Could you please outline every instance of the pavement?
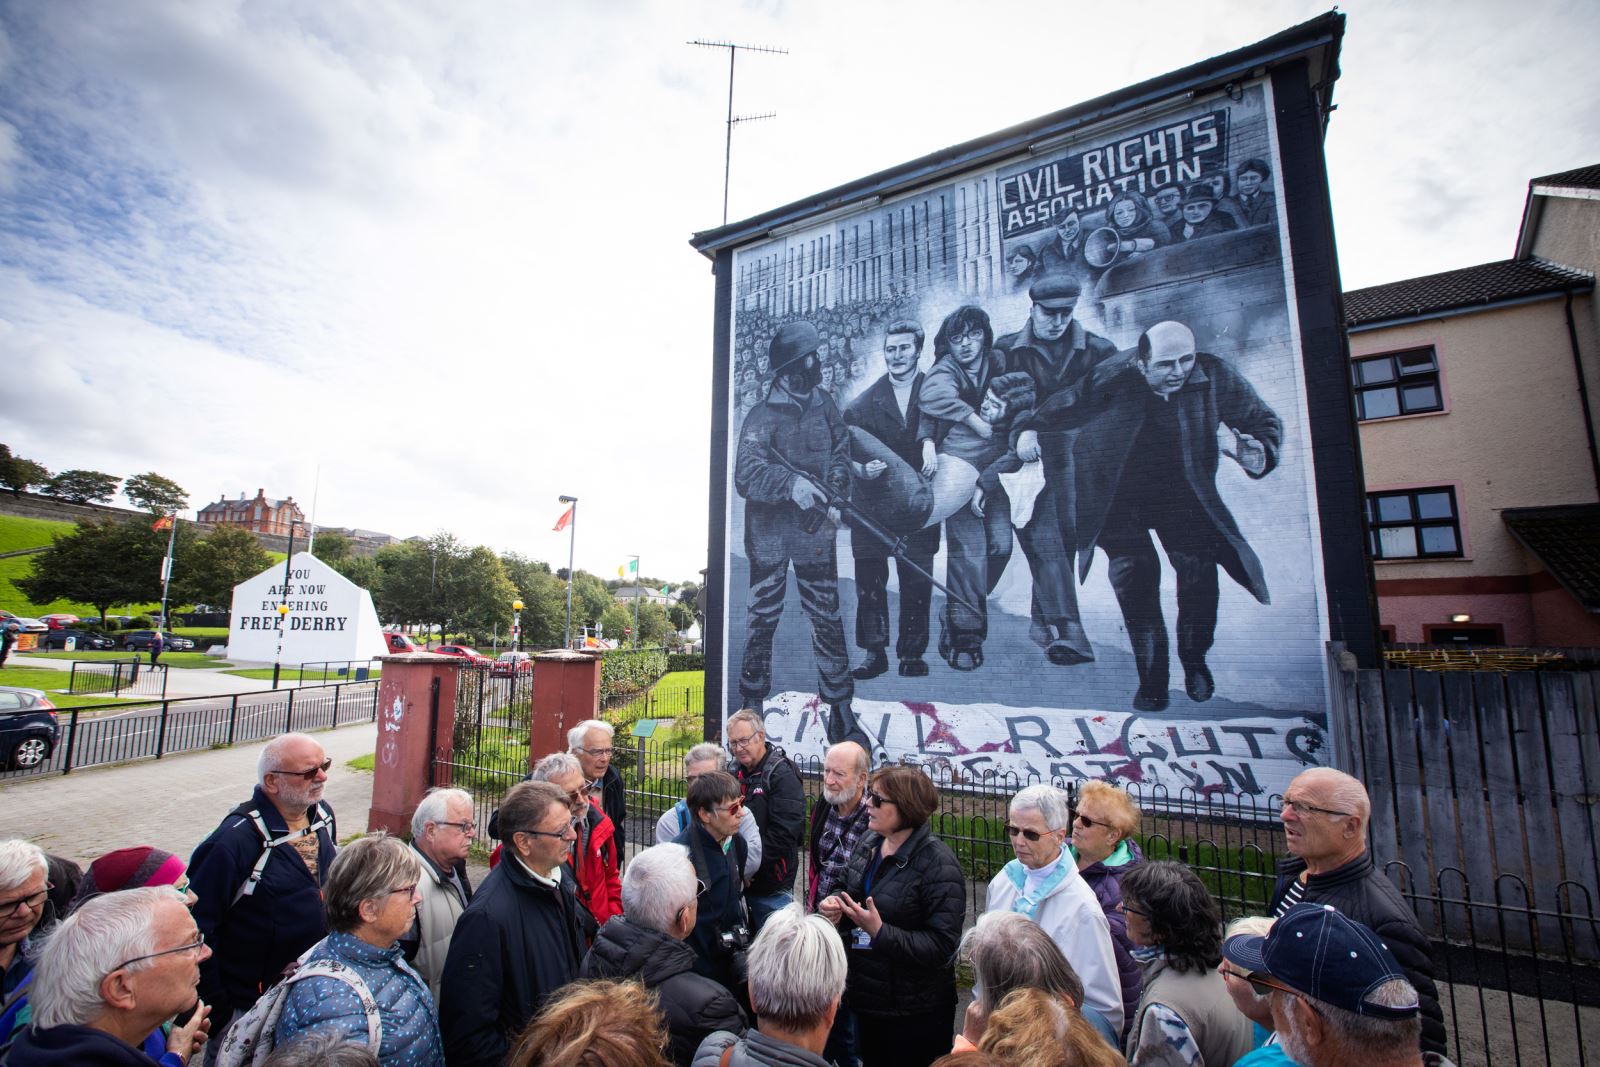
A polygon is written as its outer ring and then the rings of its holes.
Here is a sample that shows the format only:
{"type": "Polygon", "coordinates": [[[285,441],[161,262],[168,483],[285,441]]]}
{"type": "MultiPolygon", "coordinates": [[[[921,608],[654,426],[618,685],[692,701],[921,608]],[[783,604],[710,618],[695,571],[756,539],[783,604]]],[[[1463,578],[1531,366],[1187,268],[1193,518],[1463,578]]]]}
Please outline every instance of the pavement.
{"type": "MultiPolygon", "coordinates": [[[[230,670],[248,668],[271,668],[272,663],[252,663],[229,660],[231,666],[224,668],[157,668],[167,670],[166,697],[173,698],[226,695],[272,690],[271,680],[247,678],[225,673],[230,670]]],[[[13,655],[7,660],[8,666],[56,670],[65,674],[71,670],[72,660],[21,655],[13,655]]],[[[281,680],[279,688],[309,687],[330,684],[340,679],[330,678],[326,683],[317,679],[304,682],[281,680]]],[[[147,657],[140,656],[141,662],[147,657]]]]}
{"type": "MultiPolygon", "coordinates": [[[[70,774],[0,781],[0,837],[25,836],[47,851],[85,864],[114,848],[149,844],[186,858],[236,804],[249,799],[256,780],[256,762],[266,741],[227,748],[205,750],[134,763],[87,768],[70,774]]],[[[324,794],[336,813],[341,839],[365,832],[373,787],[373,773],[348,768],[346,761],[376,751],[377,724],[363,723],[313,734],[334,762],[324,794]]]]}

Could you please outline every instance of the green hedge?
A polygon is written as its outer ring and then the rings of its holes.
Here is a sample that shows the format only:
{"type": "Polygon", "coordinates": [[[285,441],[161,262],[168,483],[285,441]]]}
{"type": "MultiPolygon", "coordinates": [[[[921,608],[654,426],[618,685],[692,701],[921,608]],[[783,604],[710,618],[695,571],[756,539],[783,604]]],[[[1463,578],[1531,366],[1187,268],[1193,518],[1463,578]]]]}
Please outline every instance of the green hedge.
{"type": "Polygon", "coordinates": [[[700,671],[705,669],[705,658],[703,653],[671,653],[667,658],[667,671],[700,671]]]}
{"type": "Polygon", "coordinates": [[[668,653],[662,648],[618,649],[607,651],[603,656],[600,689],[600,698],[603,704],[612,697],[628,694],[646,689],[668,671],[668,653]]]}

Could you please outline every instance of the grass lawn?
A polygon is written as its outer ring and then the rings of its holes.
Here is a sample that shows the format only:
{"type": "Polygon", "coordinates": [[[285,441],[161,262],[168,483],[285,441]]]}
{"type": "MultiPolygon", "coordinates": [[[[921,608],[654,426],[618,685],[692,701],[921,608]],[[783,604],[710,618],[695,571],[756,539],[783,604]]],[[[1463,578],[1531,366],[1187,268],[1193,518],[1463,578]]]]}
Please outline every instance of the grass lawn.
{"type": "MultiPolygon", "coordinates": [[[[115,699],[105,694],[68,694],[56,690],[64,690],[69,680],[68,672],[39,668],[0,668],[0,684],[42,690],[48,694],[48,699],[58,708],[72,708],[107,704],[115,699]]],[[[147,703],[149,698],[143,698],[147,703]]]]}
{"type": "MultiPolygon", "coordinates": [[[[107,661],[138,659],[148,662],[148,654],[143,652],[115,651],[78,651],[70,652],[58,651],[54,652],[32,652],[20,654],[42,658],[62,660],[107,661]]],[[[160,661],[161,665],[187,669],[202,669],[232,666],[230,662],[207,656],[204,652],[193,651],[189,652],[163,652],[160,661]]]]}
{"type": "MultiPolygon", "coordinates": [[[[341,675],[336,670],[319,668],[303,670],[297,666],[284,666],[280,672],[280,680],[318,682],[325,680],[329,683],[355,680],[353,673],[341,675]]],[[[259,680],[270,680],[273,675],[273,668],[248,668],[229,670],[223,673],[235,676],[259,680]]],[[[368,680],[376,680],[382,672],[373,669],[368,676],[368,680]]]]}
{"type": "Polygon", "coordinates": [[[370,772],[375,771],[375,753],[371,753],[357,757],[347,761],[345,765],[355,770],[370,772]]]}
{"type": "Polygon", "coordinates": [[[671,671],[661,677],[645,694],[641,694],[626,704],[605,712],[602,717],[623,732],[640,718],[651,717],[657,718],[698,719],[704,715],[704,697],[705,675],[703,671],[671,671]]]}
{"type": "Polygon", "coordinates": [[[229,634],[228,627],[191,627],[179,626],[171,628],[171,632],[183,637],[196,638],[226,638],[229,634]]]}

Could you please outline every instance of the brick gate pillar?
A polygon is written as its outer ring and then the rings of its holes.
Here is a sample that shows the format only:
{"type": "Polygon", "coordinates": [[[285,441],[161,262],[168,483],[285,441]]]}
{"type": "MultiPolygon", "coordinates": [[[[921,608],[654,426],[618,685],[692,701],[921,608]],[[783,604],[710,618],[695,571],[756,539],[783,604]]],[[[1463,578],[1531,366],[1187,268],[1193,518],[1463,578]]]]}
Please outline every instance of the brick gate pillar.
{"type": "Polygon", "coordinates": [[[602,657],[599,653],[581,650],[553,650],[535,656],[529,754],[530,767],[547,754],[567,751],[567,731],[581,721],[598,717],[602,657]]]}
{"type": "Polygon", "coordinates": [[[382,829],[397,835],[409,833],[412,813],[429,787],[431,765],[436,749],[447,751],[451,748],[455,718],[457,677],[460,661],[428,653],[383,656],[378,696],[378,731],[373,792],[367,828],[369,832],[382,829]]]}

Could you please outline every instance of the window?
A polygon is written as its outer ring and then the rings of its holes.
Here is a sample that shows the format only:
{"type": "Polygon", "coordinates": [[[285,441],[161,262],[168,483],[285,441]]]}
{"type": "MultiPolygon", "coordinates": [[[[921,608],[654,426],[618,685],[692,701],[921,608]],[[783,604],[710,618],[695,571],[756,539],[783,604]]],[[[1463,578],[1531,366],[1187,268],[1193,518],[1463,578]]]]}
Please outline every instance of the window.
{"type": "Polygon", "coordinates": [[[1459,520],[1453,487],[1439,487],[1405,491],[1368,493],[1367,498],[1367,514],[1370,547],[1373,559],[1449,558],[1462,556],[1459,520]]]}
{"type": "Polygon", "coordinates": [[[1428,347],[1355,360],[1352,364],[1358,419],[1372,420],[1443,410],[1438,366],[1433,347],[1428,347]]]}

